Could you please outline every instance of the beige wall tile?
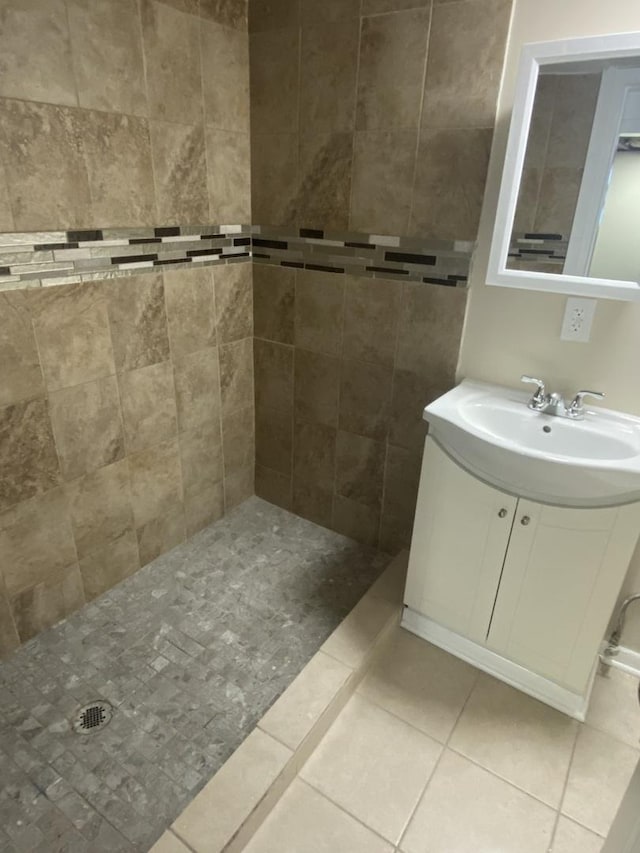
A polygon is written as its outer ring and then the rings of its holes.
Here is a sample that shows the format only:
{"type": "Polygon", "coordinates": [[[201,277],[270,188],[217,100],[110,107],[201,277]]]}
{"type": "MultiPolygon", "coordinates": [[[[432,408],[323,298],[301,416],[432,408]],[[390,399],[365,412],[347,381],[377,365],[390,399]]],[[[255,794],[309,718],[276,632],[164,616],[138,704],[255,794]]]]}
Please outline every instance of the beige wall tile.
{"type": "Polygon", "coordinates": [[[560,804],[578,729],[577,724],[565,715],[496,680],[484,676],[479,679],[467,703],[450,741],[451,748],[459,752],[556,809],[560,804]]]}
{"type": "Polygon", "coordinates": [[[584,725],[580,730],[561,808],[562,813],[602,836],[607,836],[616,812],[640,757],[640,752],[608,735],[584,725]]]}
{"type": "Polygon", "coordinates": [[[359,132],[355,134],[350,221],[350,229],[381,234],[406,234],[409,222],[410,198],[413,184],[417,133],[413,130],[359,132]]]}
{"type": "Polygon", "coordinates": [[[411,232],[441,239],[475,240],[480,216],[493,133],[492,129],[448,130],[422,130],[420,139],[410,227],[411,232]]]}
{"type": "Polygon", "coordinates": [[[251,166],[250,139],[248,134],[224,131],[207,126],[205,130],[206,152],[208,167],[207,175],[210,217],[212,221],[219,223],[244,223],[251,221],[251,187],[250,174],[251,166]]]}
{"type": "Polygon", "coordinates": [[[299,164],[298,219],[301,226],[341,230],[348,229],[350,200],[353,139],[352,133],[307,133],[300,137],[299,164]]]}
{"type": "Polygon", "coordinates": [[[116,378],[109,377],[54,392],[50,395],[50,416],[63,478],[68,481],[94,470],[117,461],[124,456],[124,444],[120,406],[116,378]]]}
{"type": "Polygon", "coordinates": [[[359,696],[354,695],[302,770],[300,777],[392,843],[397,844],[441,752],[441,746],[409,725],[359,696]]]}
{"type": "Polygon", "coordinates": [[[255,426],[254,407],[250,406],[230,414],[223,418],[222,427],[224,467],[225,476],[237,470],[247,468],[254,464],[255,456],[255,426]]]}
{"type": "Polygon", "coordinates": [[[564,817],[560,816],[554,837],[552,849],[553,853],[600,853],[604,843],[604,839],[564,817]]]}
{"type": "Polygon", "coordinates": [[[438,377],[432,378],[396,368],[394,374],[389,441],[398,446],[404,447],[415,452],[422,452],[427,431],[427,425],[423,417],[424,407],[450,389],[455,383],[454,370],[451,371],[449,383],[444,376],[440,380],[441,384],[438,384],[438,377]]]}
{"type": "Polygon", "coordinates": [[[296,26],[299,20],[298,0],[252,0],[249,10],[249,31],[258,32],[280,28],[286,26],[296,26]]]}
{"type": "Polygon", "coordinates": [[[254,343],[254,360],[256,403],[257,408],[267,407],[288,413],[292,413],[293,405],[293,390],[294,374],[293,370],[294,352],[292,347],[260,339],[256,339],[254,343]]]}
{"type": "Polygon", "coordinates": [[[20,639],[13,619],[13,615],[11,609],[4,584],[0,578],[0,658],[6,656],[20,645],[20,639]]]}
{"type": "Polygon", "coordinates": [[[295,224],[297,220],[297,180],[298,158],[298,137],[296,133],[259,133],[252,123],[251,150],[251,168],[252,180],[251,189],[252,221],[271,226],[287,226],[295,224]]]}
{"type": "Polygon", "coordinates": [[[122,460],[73,481],[66,486],[70,518],[77,552],[80,559],[103,546],[110,541],[120,538],[124,533],[133,528],[133,518],[130,493],[128,464],[126,460],[122,460]]]}
{"type": "Polygon", "coordinates": [[[393,371],[392,367],[344,359],[341,372],[339,426],[342,430],[382,441],[386,438],[389,426],[393,371]]]}
{"type": "Polygon", "coordinates": [[[172,503],[168,500],[161,515],[147,521],[138,527],[136,532],[140,557],[140,564],[143,566],[185,541],[186,531],[184,509],[181,503],[172,503]]]}
{"type": "Polygon", "coordinates": [[[545,170],[541,182],[534,224],[535,229],[549,228],[562,233],[569,233],[572,225],[581,184],[582,180],[582,169],[559,167],[545,170]]]}
{"type": "Polygon", "coordinates": [[[223,479],[222,443],[219,423],[216,418],[212,423],[195,430],[191,430],[181,433],[179,442],[182,471],[183,488],[185,493],[196,493],[211,489],[223,479]]]}
{"type": "Polygon", "coordinates": [[[402,283],[397,281],[346,276],[345,288],[344,353],[345,357],[362,361],[393,365],[397,342],[398,323],[400,313],[403,287],[402,283]]]}
{"type": "Polygon", "coordinates": [[[122,412],[126,453],[131,453],[158,444],[175,436],[177,432],[177,418],[173,371],[170,362],[163,362],[118,375],[118,382],[122,412]]]}
{"type": "Polygon", "coordinates": [[[178,427],[181,432],[210,426],[218,420],[220,411],[220,382],[218,370],[218,352],[216,347],[211,347],[185,356],[175,362],[175,384],[178,420],[178,427]]]}
{"type": "Polygon", "coordinates": [[[430,10],[421,8],[401,12],[397,14],[362,18],[356,125],[359,130],[414,128],[418,126],[430,17],[430,10]]]}
{"type": "Polygon", "coordinates": [[[362,504],[335,494],[333,504],[333,511],[331,528],[361,543],[373,546],[377,546],[380,520],[380,508],[362,504]]]}
{"type": "Polygon", "coordinates": [[[334,494],[329,487],[318,486],[300,477],[294,476],[293,485],[293,496],[292,511],[303,518],[330,529],[332,523],[333,513],[334,494]]]}
{"type": "Polygon", "coordinates": [[[422,121],[423,127],[433,128],[437,127],[458,128],[493,127],[512,4],[511,0],[468,0],[462,3],[441,3],[434,6],[429,43],[429,51],[422,121]]]}
{"type": "Polygon", "coordinates": [[[294,484],[309,484],[332,493],[334,484],[336,449],[336,429],[323,425],[297,422],[295,426],[294,443],[294,484]]]}
{"type": "Polygon", "coordinates": [[[205,18],[227,26],[247,31],[248,22],[248,0],[200,0],[200,15],[205,18]]]}
{"type": "Polygon", "coordinates": [[[139,115],[147,115],[147,109],[138,3],[134,0],[111,0],[107,3],[97,3],[90,0],[70,0],[67,4],[75,73],[78,89],[79,105],[86,108],[139,115]]]}
{"type": "Polygon", "coordinates": [[[295,352],[295,389],[294,393],[295,415],[298,420],[324,424],[336,427],[338,418],[338,406],[340,387],[340,359],[297,348],[295,352]]]}
{"type": "Polygon", "coordinates": [[[286,509],[291,509],[292,503],[292,476],[281,473],[262,466],[258,464],[255,470],[255,487],[256,495],[271,503],[286,509]]]}
{"type": "Polygon", "coordinates": [[[140,567],[137,538],[135,532],[129,529],[80,560],[79,566],[85,597],[89,601],[111,588],[137,571],[140,567]]]}
{"type": "Polygon", "coordinates": [[[49,414],[49,408],[46,400],[32,400],[0,408],[0,511],[26,499],[45,492],[57,485],[61,479],[49,414]]]}
{"type": "Polygon", "coordinates": [[[224,417],[237,410],[253,405],[254,396],[253,377],[253,339],[247,339],[224,345],[219,347],[220,377],[222,408],[224,417]]]}
{"type": "Polygon", "coordinates": [[[31,319],[27,294],[20,291],[10,291],[5,293],[0,293],[0,363],[2,367],[0,374],[0,406],[41,395],[45,389],[31,319]]]}
{"type": "Polygon", "coordinates": [[[72,105],[78,104],[64,0],[4,0],[0,38],[0,94],[5,97],[72,105]]]}
{"type": "Polygon", "coordinates": [[[446,751],[419,805],[403,838],[402,847],[406,853],[423,853],[426,835],[433,853],[465,853],[469,850],[516,850],[520,853],[545,853],[549,847],[555,819],[555,811],[454,753],[446,751]]]}
{"type": "Polygon", "coordinates": [[[254,464],[243,469],[236,470],[224,479],[225,512],[229,511],[250,497],[255,493],[254,482],[255,477],[254,472],[254,464]]]}
{"type": "Polygon", "coordinates": [[[199,38],[199,24],[197,18],[155,0],[141,0],[142,25],[149,109],[150,116],[154,118],[193,124],[201,120],[202,112],[202,99],[199,38]]]}
{"type": "Polygon", "coordinates": [[[158,220],[164,224],[199,224],[207,221],[209,210],[209,199],[207,189],[207,175],[204,128],[201,124],[191,125],[153,121],[150,126],[158,216],[158,220]]]}
{"type": "Polygon", "coordinates": [[[446,743],[454,727],[477,678],[477,669],[397,626],[388,643],[358,689],[360,693],[373,702],[442,743],[446,743]]]}
{"type": "Polygon", "coordinates": [[[5,100],[0,102],[0,156],[4,163],[15,228],[28,231],[43,228],[74,228],[91,227],[92,218],[88,176],[84,159],[78,114],[68,108],[32,103],[5,100]]]}
{"type": "Polygon", "coordinates": [[[285,475],[290,475],[292,467],[293,426],[291,413],[265,406],[259,406],[256,410],[256,461],[258,465],[285,475]]]}
{"type": "Polygon", "coordinates": [[[58,571],[31,588],[18,593],[11,601],[14,619],[21,641],[24,642],[72,613],[84,604],[85,600],[80,573],[77,564],[58,571]]]}
{"type": "Polygon", "coordinates": [[[50,576],[74,563],[77,559],[69,516],[67,501],[62,489],[55,489],[45,494],[19,504],[0,516],[0,562],[9,598],[45,580],[50,576]]]}
{"type": "Polygon", "coordinates": [[[333,22],[342,21],[346,23],[350,18],[357,18],[360,13],[360,0],[325,0],[320,8],[314,0],[300,0],[300,16],[301,22],[304,28],[320,22],[333,22]]]}
{"type": "Polygon", "coordinates": [[[339,355],[342,347],[342,331],[344,304],[344,277],[340,275],[308,271],[298,271],[296,277],[295,316],[295,345],[312,351],[321,352],[331,355],[339,355]]]}
{"type": "Polygon", "coordinates": [[[198,493],[190,493],[185,495],[184,508],[187,538],[193,535],[198,531],[220,519],[224,514],[224,486],[222,480],[210,488],[198,493]]]}
{"type": "Polygon", "coordinates": [[[311,853],[320,849],[319,845],[333,853],[392,853],[393,847],[308,785],[296,779],[245,849],[249,853],[268,853],[280,847],[284,838],[296,853],[311,853]]]}
{"type": "Polygon", "coordinates": [[[177,439],[156,447],[133,454],[129,458],[132,505],[136,527],[140,528],[148,523],[165,515],[182,502],[182,492],[179,451],[177,439]]]}
{"type": "Polygon", "coordinates": [[[15,228],[10,202],[8,184],[4,166],[0,160],[0,228],[3,231],[13,231],[15,228]]]}
{"type": "Polygon", "coordinates": [[[390,511],[383,508],[383,512],[380,525],[380,534],[378,547],[383,551],[390,554],[395,555],[401,551],[410,547],[412,535],[412,521],[406,518],[406,516],[400,517],[390,511]]]}
{"type": "Polygon", "coordinates": [[[200,25],[205,119],[206,124],[221,130],[249,133],[249,44],[246,32],[225,27],[204,19],[200,25]]]}
{"type": "Polygon", "coordinates": [[[157,219],[155,200],[153,189],[153,173],[149,125],[146,119],[121,115],[93,112],[83,112],[80,124],[92,202],[92,223],[98,225],[127,227],[153,224],[157,219]]]}
{"type": "Polygon", "coordinates": [[[255,336],[261,338],[282,343],[293,344],[294,336],[295,270],[267,265],[253,264],[253,297],[255,336]]]}
{"type": "Polygon", "coordinates": [[[253,336],[253,310],[252,273],[251,264],[246,263],[221,266],[216,268],[213,274],[215,285],[215,299],[218,341],[222,344],[253,336]]]}
{"type": "Polygon", "coordinates": [[[408,523],[412,523],[414,516],[418,491],[421,470],[422,454],[413,452],[388,443],[385,468],[384,507],[386,512],[391,512],[401,518],[405,518],[408,523]]]}
{"type": "Polygon", "coordinates": [[[251,117],[252,133],[296,132],[298,128],[298,79],[299,57],[299,30],[290,26],[289,28],[256,33],[250,37],[251,62],[250,67],[251,102],[251,117]]]}
{"type": "Polygon", "coordinates": [[[381,506],[385,452],[385,444],[371,439],[339,430],[337,437],[336,454],[336,493],[360,503],[376,507],[381,506]]]}
{"type": "Polygon", "coordinates": [[[174,360],[188,354],[216,345],[213,274],[210,269],[164,271],[164,285],[171,354],[174,360]]]}
{"type": "MultiPolygon", "coordinates": [[[[355,96],[360,24],[357,14],[350,19],[333,22],[327,22],[327,6],[325,2],[319,16],[317,7],[306,11],[312,19],[309,26],[304,26],[302,30],[300,80],[300,127],[307,133],[335,131],[349,131],[353,129],[355,120],[355,96]]],[[[338,6],[348,5],[341,1],[338,6]]]]}
{"type": "Polygon", "coordinates": [[[147,274],[114,280],[103,286],[107,296],[110,327],[117,372],[139,368],[147,365],[165,361],[169,359],[169,343],[164,298],[164,287],[161,275],[147,274]]]}
{"type": "Polygon", "coordinates": [[[418,7],[429,7],[431,4],[431,0],[362,0],[362,15],[365,16],[409,9],[414,9],[418,7]]]}
{"type": "Polygon", "coordinates": [[[86,283],[28,291],[28,301],[47,387],[54,390],[111,375],[116,371],[109,327],[106,294],[101,284],[86,283]]]}

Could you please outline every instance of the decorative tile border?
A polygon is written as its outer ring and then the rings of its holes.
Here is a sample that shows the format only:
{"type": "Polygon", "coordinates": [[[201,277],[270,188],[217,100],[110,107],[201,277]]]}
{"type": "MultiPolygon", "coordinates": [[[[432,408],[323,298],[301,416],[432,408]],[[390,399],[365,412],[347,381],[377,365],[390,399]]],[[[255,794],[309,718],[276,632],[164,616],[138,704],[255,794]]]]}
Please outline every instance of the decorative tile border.
{"type": "Polygon", "coordinates": [[[0,234],[0,290],[57,285],[102,279],[161,269],[165,267],[184,268],[198,264],[218,264],[251,260],[251,227],[247,225],[205,225],[200,226],[58,231],[14,233],[0,234]]]}
{"type": "Polygon", "coordinates": [[[513,234],[508,258],[518,262],[525,262],[564,265],[568,244],[568,236],[556,233],[545,233],[528,232],[513,234]]]}
{"type": "Polygon", "coordinates": [[[335,232],[307,229],[288,231],[266,227],[253,226],[252,253],[254,262],[304,269],[371,277],[391,278],[464,288],[467,284],[473,243],[458,241],[438,241],[360,233],[335,232]]]}
{"type": "Polygon", "coordinates": [[[169,227],[0,233],[0,290],[60,285],[123,276],[170,266],[178,269],[201,265],[254,261],[260,263],[332,273],[397,279],[464,288],[467,283],[473,243],[458,241],[438,241],[380,235],[301,229],[294,231],[247,225],[170,226],[169,227]]]}

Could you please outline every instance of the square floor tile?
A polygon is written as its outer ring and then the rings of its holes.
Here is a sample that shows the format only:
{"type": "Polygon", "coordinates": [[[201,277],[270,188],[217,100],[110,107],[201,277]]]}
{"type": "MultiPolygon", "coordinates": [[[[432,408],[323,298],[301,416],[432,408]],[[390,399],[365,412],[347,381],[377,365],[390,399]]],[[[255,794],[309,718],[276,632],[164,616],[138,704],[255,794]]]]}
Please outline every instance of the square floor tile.
{"type": "Polygon", "coordinates": [[[578,723],[556,710],[501,682],[483,675],[473,690],[449,743],[450,747],[552,806],[558,808],[561,799],[578,728],[578,723]]]}
{"type": "Polygon", "coordinates": [[[586,722],[593,727],[607,733],[636,748],[640,748],[640,709],[638,701],[638,678],[611,667],[606,676],[598,674],[595,679],[586,722]]]}
{"type": "Polygon", "coordinates": [[[295,780],[260,829],[245,848],[246,853],[344,853],[392,853],[393,847],[303,782],[295,780]]]}
{"type": "Polygon", "coordinates": [[[640,752],[606,734],[584,725],[579,733],[561,810],[564,814],[597,833],[606,836],[640,757],[640,752]]]}
{"type": "Polygon", "coordinates": [[[587,829],[564,817],[560,816],[550,853],[600,853],[604,843],[604,839],[587,829]]]}
{"type": "Polygon", "coordinates": [[[360,696],[354,695],[301,772],[302,778],[386,839],[397,843],[426,784],[440,754],[441,746],[411,726],[360,696]]]}
{"type": "Polygon", "coordinates": [[[361,694],[438,740],[445,743],[450,734],[475,682],[478,672],[475,668],[408,632],[398,627],[378,660],[359,688],[361,694]]]}
{"type": "Polygon", "coordinates": [[[438,766],[414,815],[400,846],[403,853],[546,853],[551,839],[556,813],[548,807],[459,755],[447,750],[438,766]]]}

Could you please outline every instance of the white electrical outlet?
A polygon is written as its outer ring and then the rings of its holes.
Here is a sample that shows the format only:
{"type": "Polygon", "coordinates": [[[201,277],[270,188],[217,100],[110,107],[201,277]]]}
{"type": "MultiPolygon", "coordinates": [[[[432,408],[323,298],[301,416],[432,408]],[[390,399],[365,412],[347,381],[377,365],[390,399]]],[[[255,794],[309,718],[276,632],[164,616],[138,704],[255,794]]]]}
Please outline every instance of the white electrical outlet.
{"type": "Polygon", "coordinates": [[[588,342],[590,337],[591,329],[597,301],[593,299],[570,297],[567,301],[561,332],[561,340],[577,342],[588,342]]]}

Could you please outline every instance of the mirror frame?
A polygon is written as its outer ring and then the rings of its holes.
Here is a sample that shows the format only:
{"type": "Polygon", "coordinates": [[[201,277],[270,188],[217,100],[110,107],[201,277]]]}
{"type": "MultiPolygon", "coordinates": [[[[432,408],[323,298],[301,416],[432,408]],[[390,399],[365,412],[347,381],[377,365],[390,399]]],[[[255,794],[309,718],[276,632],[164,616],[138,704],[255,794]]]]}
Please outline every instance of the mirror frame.
{"type": "Polygon", "coordinates": [[[527,44],[523,46],[514,96],[514,101],[489,257],[486,280],[488,285],[580,296],[640,302],[640,282],[508,269],[507,263],[535,96],[541,67],[557,63],[638,56],[640,62],[640,32],[552,41],[527,44]]]}

